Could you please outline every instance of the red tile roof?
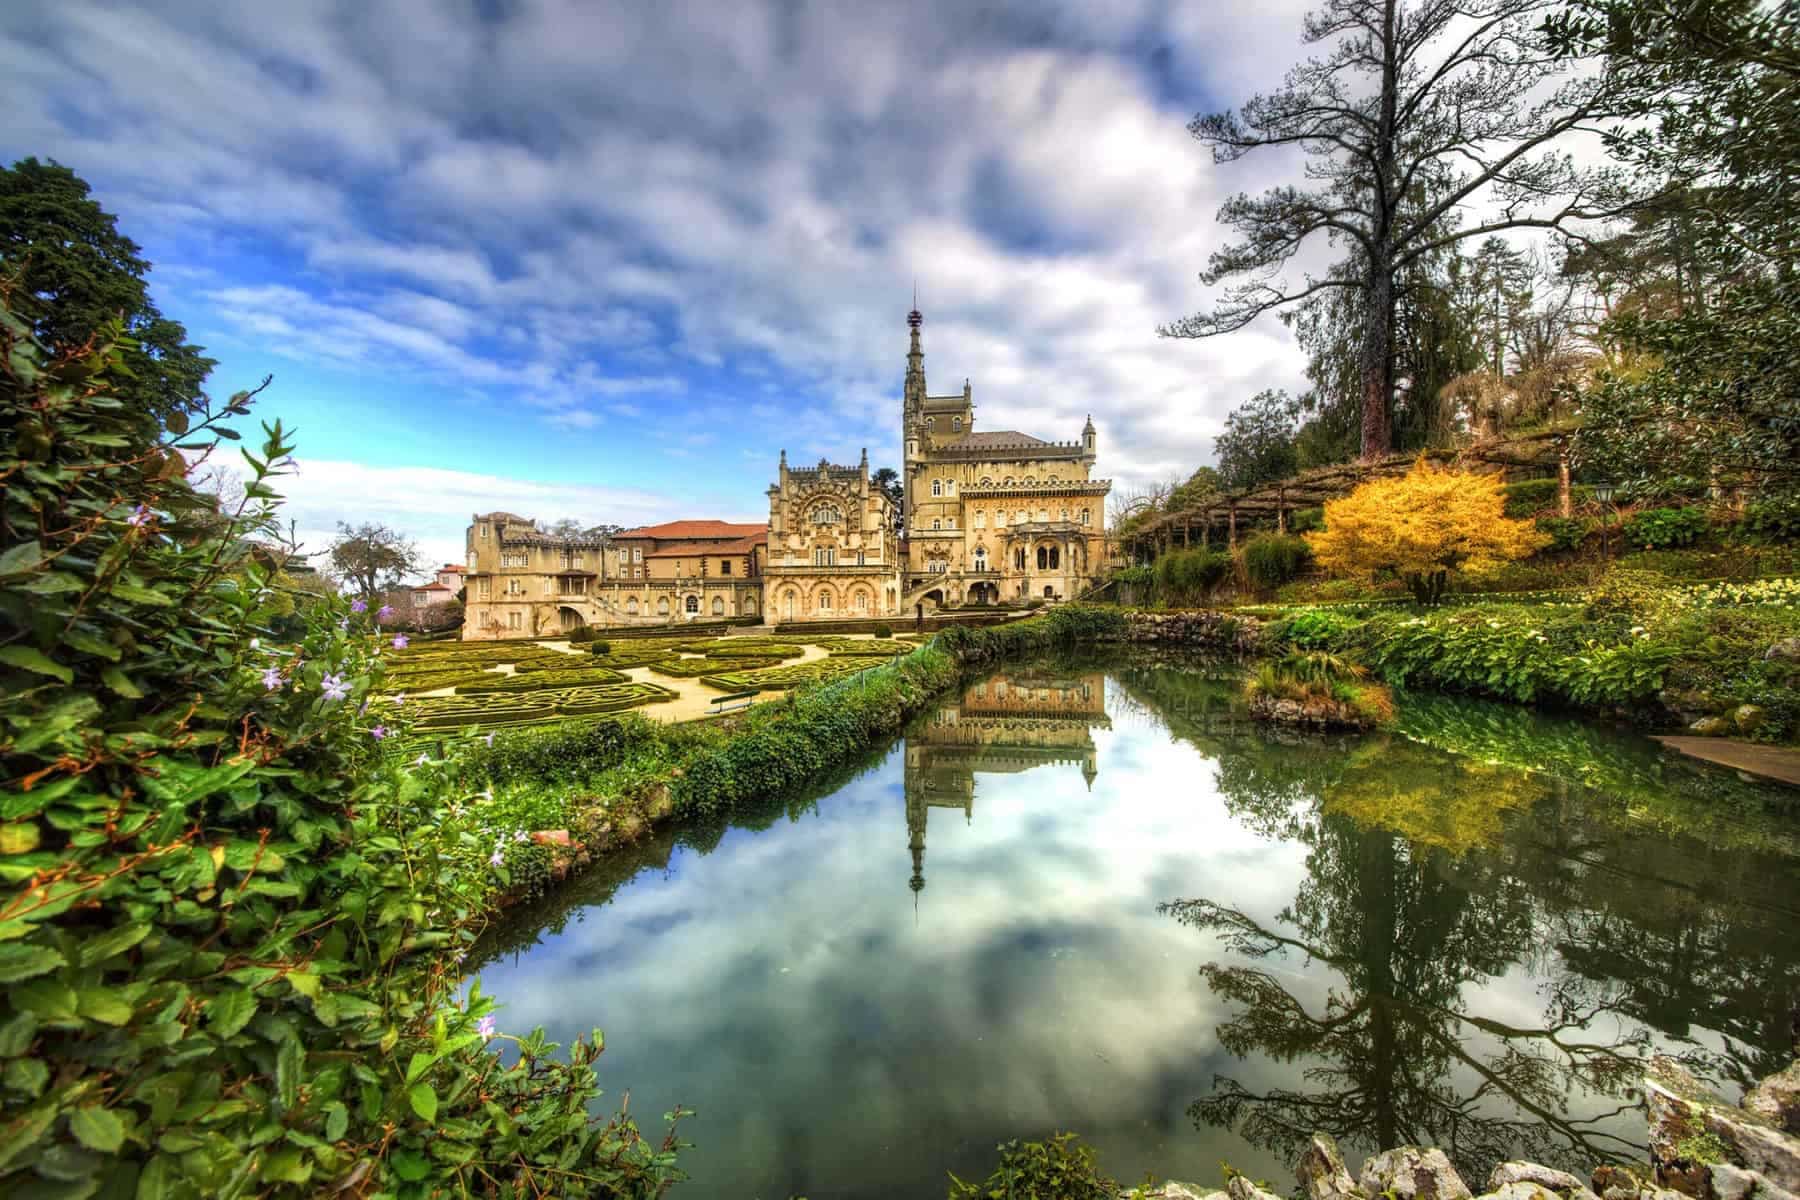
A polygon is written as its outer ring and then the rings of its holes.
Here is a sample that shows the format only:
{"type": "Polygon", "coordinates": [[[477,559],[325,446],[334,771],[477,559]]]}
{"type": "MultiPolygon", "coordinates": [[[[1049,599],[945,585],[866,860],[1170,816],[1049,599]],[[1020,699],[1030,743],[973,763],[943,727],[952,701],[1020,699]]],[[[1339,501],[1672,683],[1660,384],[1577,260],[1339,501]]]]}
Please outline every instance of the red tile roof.
{"type": "Polygon", "coordinates": [[[658,525],[648,526],[624,531],[614,536],[614,540],[640,538],[664,540],[691,539],[724,540],[745,538],[753,534],[766,533],[766,523],[736,523],[713,520],[679,520],[658,525]]]}
{"type": "Polygon", "coordinates": [[[698,542],[690,542],[684,545],[664,547],[645,555],[649,559],[660,559],[704,556],[702,555],[729,556],[748,554],[766,543],[767,535],[766,527],[759,527],[757,533],[739,539],[698,542]]]}
{"type": "Polygon", "coordinates": [[[408,590],[417,591],[449,591],[454,590],[447,586],[436,582],[426,584],[414,585],[408,590]]]}
{"type": "Polygon", "coordinates": [[[467,566],[460,564],[445,564],[438,569],[440,573],[448,572],[463,573],[467,573],[467,566]]]}

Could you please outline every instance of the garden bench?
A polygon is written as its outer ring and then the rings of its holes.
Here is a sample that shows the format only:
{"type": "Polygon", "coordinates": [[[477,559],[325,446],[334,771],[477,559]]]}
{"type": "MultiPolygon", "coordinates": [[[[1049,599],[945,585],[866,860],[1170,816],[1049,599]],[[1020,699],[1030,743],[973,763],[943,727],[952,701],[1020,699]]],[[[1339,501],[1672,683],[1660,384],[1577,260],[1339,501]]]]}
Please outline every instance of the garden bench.
{"type": "Polygon", "coordinates": [[[712,699],[708,715],[717,715],[739,708],[745,708],[752,704],[759,693],[755,691],[746,691],[723,695],[712,699]]]}

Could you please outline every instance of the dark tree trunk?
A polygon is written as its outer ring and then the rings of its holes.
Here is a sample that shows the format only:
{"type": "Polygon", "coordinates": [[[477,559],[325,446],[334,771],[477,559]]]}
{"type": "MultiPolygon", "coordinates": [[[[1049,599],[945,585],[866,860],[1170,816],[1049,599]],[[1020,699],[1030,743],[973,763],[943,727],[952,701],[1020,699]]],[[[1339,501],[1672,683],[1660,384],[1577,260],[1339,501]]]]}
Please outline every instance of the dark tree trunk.
{"type": "Polygon", "coordinates": [[[1373,265],[1369,273],[1364,333],[1360,353],[1361,403],[1360,458],[1367,463],[1387,456],[1392,450],[1391,420],[1389,411],[1393,305],[1392,276],[1379,265],[1373,265]]]}

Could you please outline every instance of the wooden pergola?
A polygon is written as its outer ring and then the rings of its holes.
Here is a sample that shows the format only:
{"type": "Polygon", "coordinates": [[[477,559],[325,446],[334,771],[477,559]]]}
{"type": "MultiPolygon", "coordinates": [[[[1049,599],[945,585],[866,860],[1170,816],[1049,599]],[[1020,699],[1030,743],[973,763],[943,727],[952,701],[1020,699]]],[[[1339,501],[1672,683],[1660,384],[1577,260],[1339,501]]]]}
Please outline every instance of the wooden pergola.
{"type": "Polygon", "coordinates": [[[1369,479],[1404,474],[1420,459],[1494,471],[1555,469],[1571,429],[1554,428],[1452,448],[1394,454],[1372,462],[1355,462],[1319,467],[1263,487],[1212,494],[1190,508],[1157,513],[1118,537],[1117,544],[1131,560],[1148,557],[1175,546],[1210,545],[1214,529],[1223,529],[1227,546],[1235,548],[1240,523],[1272,526],[1285,533],[1289,513],[1342,497],[1369,479]]]}

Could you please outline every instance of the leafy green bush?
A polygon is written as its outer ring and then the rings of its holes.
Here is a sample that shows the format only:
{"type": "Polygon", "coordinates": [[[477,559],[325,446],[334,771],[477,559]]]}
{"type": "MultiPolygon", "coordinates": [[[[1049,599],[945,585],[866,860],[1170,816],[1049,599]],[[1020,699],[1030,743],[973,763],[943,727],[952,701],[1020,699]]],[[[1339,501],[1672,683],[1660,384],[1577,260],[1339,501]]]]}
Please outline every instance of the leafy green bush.
{"type": "Polygon", "coordinates": [[[702,683],[729,692],[787,689],[839,677],[864,669],[869,663],[853,658],[828,657],[808,662],[752,669],[742,669],[743,663],[737,662],[716,664],[723,670],[702,677],[702,683]]]}
{"type": "Polygon", "coordinates": [[[746,670],[775,666],[783,660],[779,657],[751,658],[734,658],[728,659],[708,657],[693,658],[675,658],[649,664],[649,671],[672,678],[696,678],[724,671],[746,670]]]}
{"type": "Polygon", "coordinates": [[[948,1200],[1055,1200],[1111,1200],[1119,1194],[1116,1183],[1099,1172],[1094,1151],[1072,1133],[1056,1133],[1043,1142],[1008,1141],[998,1146],[1001,1161],[984,1182],[968,1183],[951,1174],[948,1200]]]}
{"type": "Polygon", "coordinates": [[[1158,601],[1164,604],[1199,603],[1228,579],[1231,573],[1232,563],[1228,555],[1205,548],[1169,551],[1159,557],[1150,568],[1158,601]]]}
{"type": "MultiPolygon", "coordinates": [[[[0,604],[10,630],[0,651],[0,772],[10,781],[0,822],[0,1194],[177,1197],[454,1194],[479,1177],[498,1194],[650,1197],[674,1177],[672,1142],[648,1146],[627,1119],[594,1120],[596,1033],[560,1061],[540,1031],[519,1039],[510,1064],[490,1051],[492,1002],[475,986],[459,1004],[456,962],[479,930],[478,899],[491,884],[460,871],[436,848],[471,836],[453,810],[462,798],[441,767],[384,760],[362,701],[382,686],[389,640],[335,597],[309,605],[300,641],[276,645],[265,627],[276,572],[251,547],[279,535],[272,482],[293,449],[278,422],[252,455],[243,505],[227,515],[193,490],[151,416],[110,393],[121,359],[113,344],[46,360],[20,321],[0,307],[0,604]]],[[[217,418],[244,416],[250,400],[240,393],[220,409],[170,416],[168,428],[194,450],[217,440],[217,418]]]]}
{"type": "Polygon", "coordinates": [[[1634,514],[1623,526],[1623,536],[1630,545],[1645,549],[1690,546],[1708,530],[1708,519],[1705,510],[1695,507],[1645,509],[1634,514]]]}
{"type": "Polygon", "coordinates": [[[1287,532],[1296,535],[1324,529],[1324,511],[1322,505],[1296,510],[1288,515],[1287,524],[1287,532]]]}
{"type": "Polygon", "coordinates": [[[1530,517],[1553,507],[1558,500],[1558,481],[1553,478],[1523,480],[1503,485],[1501,490],[1504,497],[1504,516],[1516,519],[1530,517]]]}
{"type": "Polygon", "coordinates": [[[885,624],[881,624],[876,627],[873,633],[873,637],[879,639],[890,639],[894,637],[894,632],[891,627],[885,624]]]}
{"type": "Polygon", "coordinates": [[[1766,544],[1784,544],[1800,541],[1800,495],[1766,499],[1749,505],[1737,525],[1738,536],[1745,541],[1766,544]]]}
{"type": "Polygon", "coordinates": [[[1274,644],[1285,644],[1301,649],[1328,649],[1340,644],[1346,634],[1361,625],[1361,618],[1351,613],[1315,609],[1298,612],[1270,625],[1268,635],[1274,644]]]}
{"type": "Polygon", "coordinates": [[[1536,518],[1535,527],[1550,538],[1549,552],[1568,552],[1578,549],[1596,527],[1596,523],[1586,518],[1566,518],[1550,516],[1536,518]]]}
{"type": "Polygon", "coordinates": [[[1312,558],[1311,548],[1303,538],[1297,536],[1270,534],[1256,537],[1244,544],[1243,551],[1245,571],[1252,584],[1260,588],[1275,588],[1296,578],[1310,565],[1312,558]]]}
{"type": "Polygon", "coordinates": [[[484,673],[466,682],[453,684],[458,695],[474,695],[486,693],[538,691],[555,688],[627,682],[627,677],[616,671],[596,664],[590,659],[577,659],[572,656],[564,656],[575,662],[575,667],[556,670],[531,671],[514,674],[484,673]]]}

